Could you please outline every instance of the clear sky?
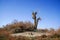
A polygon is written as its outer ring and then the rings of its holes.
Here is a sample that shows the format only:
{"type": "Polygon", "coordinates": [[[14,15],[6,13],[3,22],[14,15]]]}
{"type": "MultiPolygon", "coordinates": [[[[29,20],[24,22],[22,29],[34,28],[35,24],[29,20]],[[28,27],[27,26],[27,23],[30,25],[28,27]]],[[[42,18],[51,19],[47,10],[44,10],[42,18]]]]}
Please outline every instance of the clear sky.
{"type": "Polygon", "coordinates": [[[39,21],[38,28],[54,28],[55,29],[59,28],[60,24],[60,1],[58,0],[0,0],[0,26],[5,25],[12,22],[15,18],[16,19],[19,21],[31,21],[33,24],[32,13],[33,11],[37,11],[38,15],[37,13],[37,17],[41,17],[41,19],[43,20],[39,21]]]}

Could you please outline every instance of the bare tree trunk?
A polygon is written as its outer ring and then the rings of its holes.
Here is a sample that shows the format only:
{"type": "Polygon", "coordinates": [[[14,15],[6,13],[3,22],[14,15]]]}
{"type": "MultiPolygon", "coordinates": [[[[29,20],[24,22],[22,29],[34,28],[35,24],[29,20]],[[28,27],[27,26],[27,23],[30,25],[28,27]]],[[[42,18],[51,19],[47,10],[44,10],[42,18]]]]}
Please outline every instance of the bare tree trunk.
{"type": "Polygon", "coordinates": [[[40,21],[40,17],[38,18],[36,18],[36,16],[37,12],[33,12],[32,15],[32,17],[34,21],[34,28],[36,31],[38,23],[39,19],[40,21]]]}

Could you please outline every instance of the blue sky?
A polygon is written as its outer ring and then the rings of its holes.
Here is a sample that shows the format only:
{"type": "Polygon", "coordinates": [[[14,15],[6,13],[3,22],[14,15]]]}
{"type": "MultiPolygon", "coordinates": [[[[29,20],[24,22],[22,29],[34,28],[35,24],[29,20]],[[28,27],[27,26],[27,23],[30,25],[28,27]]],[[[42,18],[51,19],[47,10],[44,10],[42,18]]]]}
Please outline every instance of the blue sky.
{"type": "Polygon", "coordinates": [[[31,21],[33,24],[32,13],[33,11],[37,11],[38,15],[37,13],[37,17],[41,17],[41,19],[43,20],[39,21],[38,28],[54,28],[55,29],[59,28],[60,24],[60,1],[58,0],[0,0],[0,26],[5,25],[12,22],[15,18],[16,19],[19,21],[31,21]]]}

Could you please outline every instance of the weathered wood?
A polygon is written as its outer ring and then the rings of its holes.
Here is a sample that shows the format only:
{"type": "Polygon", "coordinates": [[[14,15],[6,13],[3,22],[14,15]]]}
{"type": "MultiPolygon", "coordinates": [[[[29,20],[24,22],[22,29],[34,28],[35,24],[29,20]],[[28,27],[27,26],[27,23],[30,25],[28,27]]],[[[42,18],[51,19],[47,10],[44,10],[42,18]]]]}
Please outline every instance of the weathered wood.
{"type": "Polygon", "coordinates": [[[40,16],[39,18],[36,17],[37,13],[38,12],[33,12],[32,15],[32,17],[34,21],[34,28],[36,31],[39,20],[41,20],[40,16]]]}

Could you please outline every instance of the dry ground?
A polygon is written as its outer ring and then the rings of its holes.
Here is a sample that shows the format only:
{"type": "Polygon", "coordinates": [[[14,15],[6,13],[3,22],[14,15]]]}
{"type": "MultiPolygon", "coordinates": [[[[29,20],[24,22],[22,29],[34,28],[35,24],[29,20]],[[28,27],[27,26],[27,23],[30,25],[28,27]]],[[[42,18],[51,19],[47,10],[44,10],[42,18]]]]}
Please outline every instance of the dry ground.
{"type": "Polygon", "coordinates": [[[34,37],[44,35],[51,35],[49,33],[45,33],[35,32],[22,32],[24,33],[19,33],[11,34],[11,36],[23,36],[30,37],[34,37]]]}

